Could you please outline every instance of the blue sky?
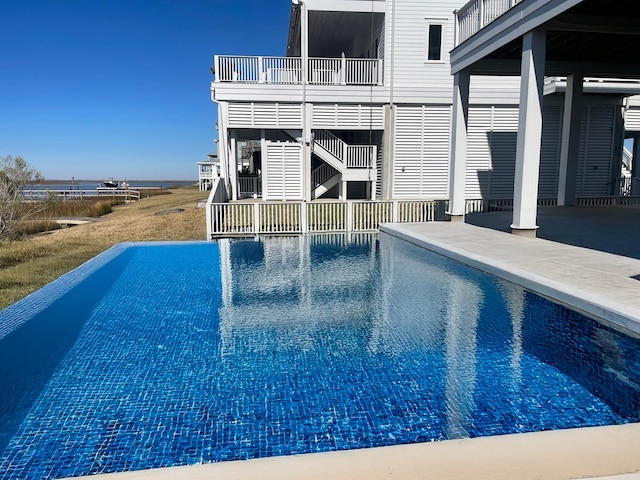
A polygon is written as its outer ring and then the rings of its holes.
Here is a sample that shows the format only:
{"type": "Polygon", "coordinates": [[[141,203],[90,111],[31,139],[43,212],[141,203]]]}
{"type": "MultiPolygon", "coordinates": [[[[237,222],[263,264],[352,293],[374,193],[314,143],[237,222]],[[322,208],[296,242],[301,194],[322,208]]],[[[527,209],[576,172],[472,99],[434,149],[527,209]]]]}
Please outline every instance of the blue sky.
{"type": "Polygon", "coordinates": [[[3,33],[0,42],[0,155],[21,156],[48,179],[102,179],[107,177],[134,179],[197,179],[196,162],[205,159],[208,152],[215,151],[217,108],[210,98],[211,68],[214,54],[267,55],[285,55],[291,0],[4,0],[2,4],[3,33]]]}

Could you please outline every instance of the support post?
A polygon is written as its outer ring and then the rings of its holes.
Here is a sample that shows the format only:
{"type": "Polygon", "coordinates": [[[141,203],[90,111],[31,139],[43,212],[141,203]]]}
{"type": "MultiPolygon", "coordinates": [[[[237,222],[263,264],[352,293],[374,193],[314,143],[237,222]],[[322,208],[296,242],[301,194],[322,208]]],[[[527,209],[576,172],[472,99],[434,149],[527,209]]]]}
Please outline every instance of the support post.
{"type": "Polygon", "coordinates": [[[390,200],[392,196],[393,170],[393,158],[395,122],[395,106],[390,104],[384,106],[384,115],[385,119],[384,123],[385,129],[383,133],[382,144],[382,161],[381,166],[382,170],[381,181],[382,200],[390,200]]]}
{"type": "Polygon", "coordinates": [[[263,128],[261,131],[261,139],[260,143],[261,153],[261,178],[262,186],[261,184],[262,198],[263,200],[267,200],[269,193],[269,188],[267,170],[267,146],[265,134],[265,130],[263,128]]]}
{"type": "Polygon", "coordinates": [[[235,137],[235,133],[230,133],[229,144],[229,172],[231,188],[232,197],[232,201],[238,201],[238,190],[239,186],[238,181],[237,149],[237,142],[235,137]]]}
{"type": "Polygon", "coordinates": [[[453,110],[452,115],[452,129],[449,177],[449,208],[447,212],[452,221],[463,221],[465,212],[465,193],[466,171],[467,141],[470,75],[467,70],[454,74],[453,110]]]}
{"type": "Polygon", "coordinates": [[[545,63],[546,31],[541,30],[534,30],[526,33],[523,37],[518,135],[517,139],[514,190],[513,221],[511,228],[513,233],[535,237],[537,227],[536,222],[540,156],[542,129],[542,110],[544,97],[543,90],[545,63]]]}
{"type": "Polygon", "coordinates": [[[576,186],[580,131],[580,121],[582,105],[583,85],[583,74],[573,73],[567,77],[565,94],[560,161],[557,204],[561,206],[571,206],[576,205],[576,186]]]}
{"type": "Polygon", "coordinates": [[[301,25],[301,52],[303,84],[302,85],[302,178],[303,184],[302,188],[303,198],[305,202],[311,201],[312,192],[311,177],[311,142],[312,108],[307,104],[306,93],[306,88],[309,78],[309,64],[308,53],[309,39],[308,26],[309,22],[308,11],[306,4],[302,2],[300,19],[301,25]]]}

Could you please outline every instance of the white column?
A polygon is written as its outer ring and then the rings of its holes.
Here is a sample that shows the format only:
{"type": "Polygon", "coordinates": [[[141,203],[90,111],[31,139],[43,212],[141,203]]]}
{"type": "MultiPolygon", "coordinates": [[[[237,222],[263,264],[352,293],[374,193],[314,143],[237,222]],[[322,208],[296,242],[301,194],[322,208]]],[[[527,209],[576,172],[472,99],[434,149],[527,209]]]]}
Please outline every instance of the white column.
{"type": "Polygon", "coordinates": [[[449,208],[447,212],[452,221],[463,221],[465,212],[465,193],[466,171],[467,141],[470,73],[465,71],[454,74],[453,108],[452,115],[452,129],[449,176],[449,208]]]}
{"type": "Polygon", "coordinates": [[[395,124],[395,107],[392,105],[384,105],[384,121],[385,129],[383,134],[382,145],[383,150],[382,157],[382,162],[381,166],[382,170],[381,180],[382,200],[390,200],[392,197],[393,171],[393,154],[394,146],[395,124]]]}
{"type": "Polygon", "coordinates": [[[518,137],[517,136],[513,215],[512,232],[535,236],[536,224],[539,171],[542,126],[543,88],[545,61],[546,32],[538,30],[526,33],[523,38],[518,137]]]}
{"type": "Polygon", "coordinates": [[[261,163],[262,199],[267,201],[269,187],[268,183],[267,166],[267,151],[265,134],[265,130],[263,128],[261,131],[261,163]]]}
{"type": "Polygon", "coordinates": [[[557,204],[560,206],[569,205],[567,206],[576,205],[576,186],[581,117],[583,86],[583,75],[574,73],[567,77],[564,106],[559,174],[557,204]]]}
{"type": "Polygon", "coordinates": [[[231,189],[231,197],[232,201],[238,201],[238,190],[239,186],[238,181],[237,148],[237,142],[235,132],[230,133],[229,144],[229,169],[231,189]]]}
{"type": "Polygon", "coordinates": [[[302,147],[303,175],[302,174],[303,188],[303,198],[306,202],[311,201],[312,188],[311,185],[311,138],[312,106],[308,105],[306,99],[306,86],[308,82],[308,72],[309,64],[308,57],[309,35],[308,31],[309,17],[308,10],[306,4],[302,2],[300,19],[301,25],[301,54],[303,85],[302,86],[302,113],[303,117],[302,122],[302,138],[303,142],[302,147]]]}

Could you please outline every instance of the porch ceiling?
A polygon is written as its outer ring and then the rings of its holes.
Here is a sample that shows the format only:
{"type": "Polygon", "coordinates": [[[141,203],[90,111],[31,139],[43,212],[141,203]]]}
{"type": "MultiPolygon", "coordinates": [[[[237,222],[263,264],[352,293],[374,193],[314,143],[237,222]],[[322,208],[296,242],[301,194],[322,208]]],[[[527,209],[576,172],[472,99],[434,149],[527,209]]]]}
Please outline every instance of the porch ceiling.
{"type": "Polygon", "coordinates": [[[333,58],[341,56],[343,52],[348,56],[354,56],[354,50],[372,44],[373,30],[384,19],[384,15],[375,13],[314,11],[309,13],[309,57],[326,57],[333,58]],[[354,42],[361,44],[354,46],[354,42]]]}
{"type": "MultiPolygon", "coordinates": [[[[309,57],[339,58],[343,52],[349,58],[360,54],[360,50],[366,51],[372,42],[373,31],[380,26],[384,19],[384,13],[361,12],[309,11],[309,57]]],[[[288,56],[300,56],[300,15],[299,6],[294,6],[291,17],[288,46],[288,56]]]]}
{"type": "MultiPolygon", "coordinates": [[[[586,76],[640,78],[640,2],[636,0],[585,0],[540,26],[547,30],[546,57],[546,75],[565,75],[573,71],[582,73],[586,76]]],[[[522,36],[493,51],[470,67],[473,73],[506,74],[519,74],[522,44],[522,36]]]]}

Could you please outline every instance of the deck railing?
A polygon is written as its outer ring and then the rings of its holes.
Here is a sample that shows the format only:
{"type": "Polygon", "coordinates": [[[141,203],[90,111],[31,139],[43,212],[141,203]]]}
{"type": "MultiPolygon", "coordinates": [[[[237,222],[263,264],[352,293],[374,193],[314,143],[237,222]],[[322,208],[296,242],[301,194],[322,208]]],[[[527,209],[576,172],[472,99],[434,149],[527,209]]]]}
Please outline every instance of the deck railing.
{"type": "MultiPolygon", "coordinates": [[[[233,56],[225,55],[215,55],[214,60],[215,82],[255,83],[282,84],[303,84],[302,59],[298,57],[233,56]]],[[[382,85],[382,59],[356,59],[341,57],[343,58],[308,58],[308,84],[321,85],[382,85]]]]}
{"type": "MultiPolygon", "coordinates": [[[[336,232],[376,232],[380,224],[389,222],[406,223],[443,221],[447,220],[448,200],[395,200],[393,201],[334,201],[305,203],[300,202],[212,203],[208,203],[208,237],[237,236],[249,236],[263,234],[298,234],[336,232]]],[[[466,203],[466,213],[509,211],[513,209],[513,199],[468,199],[466,203]]],[[[640,196],[634,197],[581,197],[577,199],[578,206],[590,207],[597,206],[623,206],[640,205],[640,196]]],[[[538,207],[557,205],[556,198],[539,198],[538,207]]]]}
{"type": "Polygon", "coordinates": [[[346,162],[348,168],[371,168],[376,157],[376,146],[368,145],[347,145],[346,162]]]}
{"type": "Polygon", "coordinates": [[[319,145],[330,153],[343,164],[346,164],[347,168],[371,168],[375,162],[376,154],[376,146],[368,145],[350,145],[345,142],[334,134],[327,130],[314,130],[314,141],[319,145]]]}
{"type": "Polygon", "coordinates": [[[241,175],[238,177],[239,191],[239,195],[244,197],[249,196],[262,196],[262,185],[261,178],[257,175],[241,175]]]}
{"type": "Polygon", "coordinates": [[[315,202],[311,203],[295,202],[217,203],[208,204],[210,218],[209,237],[230,236],[240,236],[264,234],[299,234],[329,232],[376,232],[381,223],[392,222],[419,222],[446,220],[447,200],[411,200],[382,202],[366,201],[351,201],[315,202]]]}
{"type": "Polygon", "coordinates": [[[456,45],[458,45],[472,36],[514,6],[523,0],[471,0],[461,8],[455,12],[456,22],[456,45]]]}
{"type": "Polygon", "coordinates": [[[312,184],[314,188],[319,186],[323,184],[339,172],[328,164],[323,162],[322,164],[311,172],[311,176],[312,184]]]}
{"type": "Polygon", "coordinates": [[[140,191],[127,189],[105,188],[98,188],[94,190],[68,189],[27,189],[23,190],[23,198],[28,201],[41,201],[53,198],[64,201],[69,200],[111,199],[116,200],[123,200],[126,202],[140,200],[140,191]]]}

